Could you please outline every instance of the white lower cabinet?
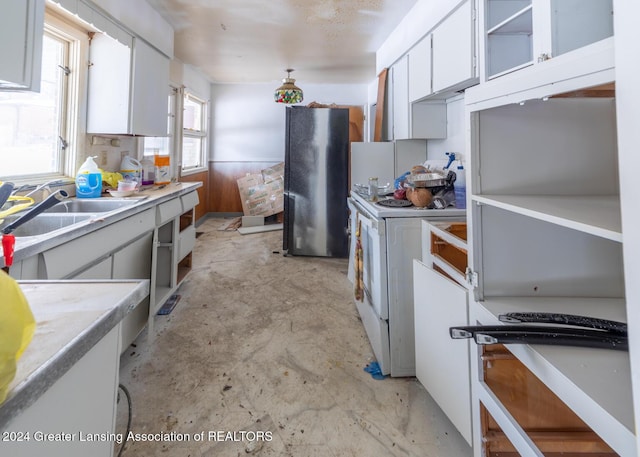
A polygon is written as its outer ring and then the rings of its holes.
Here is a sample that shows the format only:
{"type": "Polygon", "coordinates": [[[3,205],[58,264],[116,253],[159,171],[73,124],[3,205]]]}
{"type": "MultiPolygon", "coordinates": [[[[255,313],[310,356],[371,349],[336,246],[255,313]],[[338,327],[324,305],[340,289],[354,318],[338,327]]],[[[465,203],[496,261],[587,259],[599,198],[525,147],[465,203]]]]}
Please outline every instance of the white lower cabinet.
{"type": "MultiPolygon", "coordinates": [[[[173,295],[191,268],[191,259],[196,237],[194,208],[199,202],[197,191],[193,191],[178,198],[159,205],[156,210],[156,227],[152,262],[151,309],[149,314],[150,318],[157,313],[158,309],[173,295]]],[[[153,325],[151,318],[148,324],[153,325]]]]}
{"type": "Polygon", "coordinates": [[[468,321],[468,292],[466,288],[447,278],[418,260],[414,260],[413,272],[414,278],[414,303],[416,362],[416,376],[468,443],[472,444],[471,401],[469,341],[452,340],[449,336],[449,328],[468,321]]]}
{"type": "Polygon", "coordinates": [[[3,440],[0,446],[2,456],[23,457],[45,456],[52,457],[113,457],[114,440],[110,439],[100,439],[93,441],[87,441],[87,436],[102,435],[113,432],[115,428],[120,352],[120,325],[117,325],[106,335],[30,406],[17,417],[2,434],[14,432],[22,434],[30,430],[29,441],[3,440]],[[65,443],[60,442],[65,436],[70,438],[73,434],[73,441],[65,443]],[[59,436],[59,440],[41,438],[48,435],[59,436]]]}
{"type": "Polygon", "coordinates": [[[147,324],[153,325],[153,318],[159,309],[175,292],[191,269],[192,253],[196,238],[194,210],[199,201],[197,191],[193,191],[181,196],[173,198],[126,218],[47,250],[16,262],[11,268],[11,275],[17,279],[150,279],[150,295],[128,314],[122,324],[122,351],[126,350],[147,324]]]}
{"type": "Polygon", "coordinates": [[[469,294],[465,281],[464,272],[467,265],[466,242],[466,222],[434,222],[422,221],[422,261],[413,260],[414,313],[416,376],[467,442],[472,446],[472,403],[471,399],[470,346],[469,341],[452,340],[449,335],[449,327],[469,324],[469,294]]]}

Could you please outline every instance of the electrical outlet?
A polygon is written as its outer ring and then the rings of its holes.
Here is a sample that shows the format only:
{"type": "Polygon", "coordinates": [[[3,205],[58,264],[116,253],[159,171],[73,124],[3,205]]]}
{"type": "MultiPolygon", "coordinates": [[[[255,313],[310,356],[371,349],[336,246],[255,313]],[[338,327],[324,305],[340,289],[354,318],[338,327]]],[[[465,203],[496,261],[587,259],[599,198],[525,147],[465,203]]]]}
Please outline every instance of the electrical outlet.
{"type": "Polygon", "coordinates": [[[99,160],[100,166],[104,167],[107,166],[107,151],[101,151],[99,155],[99,160]]]}

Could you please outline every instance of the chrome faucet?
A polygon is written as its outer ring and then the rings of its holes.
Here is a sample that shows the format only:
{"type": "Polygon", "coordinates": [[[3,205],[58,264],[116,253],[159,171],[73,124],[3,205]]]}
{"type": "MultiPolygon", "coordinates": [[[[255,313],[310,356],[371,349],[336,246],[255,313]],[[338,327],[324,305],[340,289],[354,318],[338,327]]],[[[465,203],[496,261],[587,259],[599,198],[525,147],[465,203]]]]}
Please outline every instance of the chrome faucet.
{"type": "Polygon", "coordinates": [[[51,180],[39,185],[33,190],[24,195],[26,196],[24,197],[29,197],[35,193],[41,190],[43,190],[42,200],[44,200],[48,195],[52,194],[51,185],[56,184],[62,184],[64,180],[58,179],[53,179],[55,180],[51,180]],[[48,192],[45,196],[44,191],[48,192]]]}
{"type": "MultiPolygon", "coordinates": [[[[24,197],[30,197],[34,194],[42,190],[43,190],[42,200],[52,193],[51,186],[55,184],[61,184],[65,181],[61,179],[54,179],[38,185],[32,190],[25,194],[24,197]],[[43,192],[46,191],[46,194],[43,192]]],[[[32,184],[23,184],[12,191],[11,195],[16,195],[16,194],[32,187],[32,184]]]]}

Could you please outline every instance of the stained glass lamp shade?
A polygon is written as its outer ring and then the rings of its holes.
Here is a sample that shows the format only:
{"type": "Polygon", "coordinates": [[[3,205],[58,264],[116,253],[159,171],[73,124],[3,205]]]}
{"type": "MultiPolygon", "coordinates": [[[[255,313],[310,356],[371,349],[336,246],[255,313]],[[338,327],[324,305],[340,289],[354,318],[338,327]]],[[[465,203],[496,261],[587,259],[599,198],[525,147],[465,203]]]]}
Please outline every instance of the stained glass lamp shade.
{"type": "Polygon", "coordinates": [[[275,102],[288,104],[299,103],[303,101],[303,92],[300,88],[295,85],[295,79],[291,78],[290,75],[293,69],[287,69],[288,76],[282,80],[283,84],[275,90],[274,94],[274,98],[275,102]]]}

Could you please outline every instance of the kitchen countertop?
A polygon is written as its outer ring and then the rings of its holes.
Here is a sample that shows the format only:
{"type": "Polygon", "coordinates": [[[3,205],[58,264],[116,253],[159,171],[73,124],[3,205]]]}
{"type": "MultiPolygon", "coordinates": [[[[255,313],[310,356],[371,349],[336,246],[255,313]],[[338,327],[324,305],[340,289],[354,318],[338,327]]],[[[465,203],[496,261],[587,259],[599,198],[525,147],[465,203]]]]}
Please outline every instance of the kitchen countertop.
{"type": "MultiPolygon", "coordinates": [[[[404,207],[385,207],[373,202],[368,201],[367,197],[360,194],[355,191],[351,191],[350,198],[372,215],[378,218],[403,217],[405,218],[420,217],[445,218],[451,217],[462,218],[466,218],[466,210],[456,208],[451,206],[443,209],[434,209],[418,208],[414,206],[404,207]]],[[[381,201],[388,197],[380,197],[381,201]]],[[[393,197],[388,198],[393,200],[393,197]]]]}
{"type": "MultiPolygon", "coordinates": [[[[161,187],[157,186],[137,193],[130,199],[136,199],[140,201],[133,205],[102,213],[97,213],[95,217],[42,235],[22,237],[16,236],[16,241],[14,255],[14,264],[26,258],[69,241],[80,236],[91,232],[150,208],[163,202],[191,192],[202,186],[200,182],[174,183],[161,187]]],[[[4,267],[4,257],[0,248],[0,265],[4,267]]],[[[103,196],[98,199],[111,199],[111,196],[103,196]]]]}
{"type": "Polygon", "coordinates": [[[0,430],[4,429],[9,422],[32,404],[58,380],[83,356],[110,331],[137,305],[149,294],[149,280],[120,280],[116,281],[72,280],[70,281],[19,281],[20,286],[28,302],[36,320],[36,329],[33,339],[18,362],[16,375],[9,387],[9,393],[4,403],[0,404],[0,430]]]}

